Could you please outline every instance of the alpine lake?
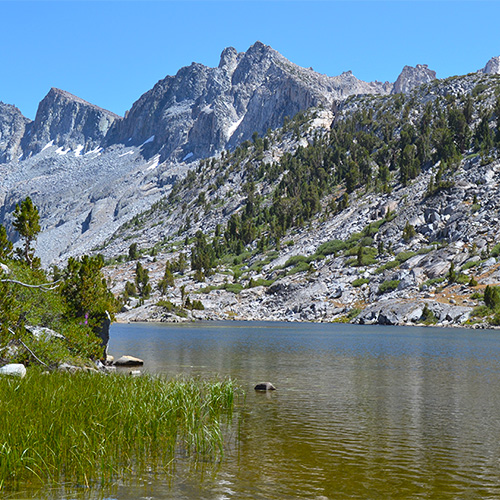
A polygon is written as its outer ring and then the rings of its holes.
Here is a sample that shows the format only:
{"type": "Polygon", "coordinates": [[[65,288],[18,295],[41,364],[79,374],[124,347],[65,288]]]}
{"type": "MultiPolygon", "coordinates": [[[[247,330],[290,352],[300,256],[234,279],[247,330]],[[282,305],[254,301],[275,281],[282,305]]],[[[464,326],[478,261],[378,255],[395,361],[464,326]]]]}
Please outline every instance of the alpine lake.
{"type": "Polygon", "coordinates": [[[8,498],[98,499],[115,500],[198,499],[215,500],[238,499],[500,499],[500,331],[414,327],[361,326],[337,324],[244,322],[212,322],[175,325],[167,324],[113,324],[109,352],[117,357],[127,353],[145,360],[142,372],[174,377],[182,375],[213,379],[232,378],[242,389],[236,400],[233,423],[225,429],[224,455],[216,462],[179,457],[169,470],[116,483],[100,491],[57,490],[8,498]],[[277,391],[255,392],[253,386],[266,380],[275,384],[277,391]]]}

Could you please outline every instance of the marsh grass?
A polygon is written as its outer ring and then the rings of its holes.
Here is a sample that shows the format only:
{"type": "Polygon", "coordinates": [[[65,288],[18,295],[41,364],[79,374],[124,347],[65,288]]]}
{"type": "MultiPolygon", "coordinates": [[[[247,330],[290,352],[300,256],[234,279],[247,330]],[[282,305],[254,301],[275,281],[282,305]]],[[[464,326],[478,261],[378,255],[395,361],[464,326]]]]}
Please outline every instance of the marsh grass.
{"type": "Polygon", "coordinates": [[[31,368],[26,377],[20,380],[4,377],[0,379],[0,492],[17,489],[28,484],[52,485],[68,483],[90,486],[99,486],[145,472],[167,470],[177,456],[215,460],[223,454],[223,427],[231,422],[235,388],[231,380],[212,382],[195,379],[168,379],[148,376],[134,377],[110,375],[54,373],[46,374],[31,368]]]}

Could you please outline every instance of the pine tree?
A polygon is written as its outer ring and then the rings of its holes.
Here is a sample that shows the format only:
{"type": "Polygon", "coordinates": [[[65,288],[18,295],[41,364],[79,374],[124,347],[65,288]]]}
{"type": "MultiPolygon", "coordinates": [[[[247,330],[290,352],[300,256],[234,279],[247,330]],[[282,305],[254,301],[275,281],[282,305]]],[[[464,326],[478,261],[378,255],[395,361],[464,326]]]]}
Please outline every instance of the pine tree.
{"type": "Polygon", "coordinates": [[[149,274],[148,270],[144,268],[140,262],[138,261],[136,265],[136,270],[135,283],[139,296],[143,299],[149,298],[151,291],[151,286],[149,283],[149,274]]]}
{"type": "Polygon", "coordinates": [[[163,295],[165,295],[169,287],[174,287],[174,277],[171,269],[171,265],[169,261],[167,261],[165,265],[165,270],[163,278],[159,281],[158,286],[159,291],[163,295]]]}
{"type": "Polygon", "coordinates": [[[34,257],[34,251],[31,245],[36,240],[37,236],[41,229],[39,223],[39,214],[38,210],[29,197],[19,204],[16,204],[13,226],[18,232],[20,236],[24,241],[23,247],[17,251],[18,255],[26,261],[30,267],[38,267],[40,261],[34,257]]]}
{"type": "Polygon", "coordinates": [[[6,230],[4,226],[0,224],[0,261],[4,261],[11,258],[12,254],[13,247],[12,242],[8,239],[6,230]]]}

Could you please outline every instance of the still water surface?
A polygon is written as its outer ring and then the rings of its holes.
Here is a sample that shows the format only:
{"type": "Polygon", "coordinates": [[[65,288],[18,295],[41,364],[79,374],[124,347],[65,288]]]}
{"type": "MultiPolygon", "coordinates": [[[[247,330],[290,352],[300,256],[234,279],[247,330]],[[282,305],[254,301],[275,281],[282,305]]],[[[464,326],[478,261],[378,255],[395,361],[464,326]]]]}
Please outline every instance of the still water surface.
{"type": "Polygon", "coordinates": [[[188,473],[179,468],[170,481],[159,478],[142,487],[118,486],[109,498],[124,499],[359,499],[457,499],[500,498],[500,332],[428,328],[306,324],[220,322],[184,325],[120,324],[112,326],[110,352],[116,356],[130,354],[145,359],[144,371],[169,375],[229,376],[240,384],[247,394],[237,408],[237,422],[220,468],[204,474],[188,473]],[[270,381],[279,389],[271,394],[254,393],[253,386],[260,381],[270,381]]]}
{"type": "Polygon", "coordinates": [[[181,325],[136,324],[114,324],[111,331],[110,353],[117,357],[127,353],[145,359],[144,371],[174,376],[182,374],[206,377],[230,377],[238,382],[247,395],[237,403],[235,422],[228,432],[226,452],[221,463],[195,467],[188,462],[177,464],[174,471],[162,477],[143,477],[134,485],[118,484],[103,492],[54,492],[48,497],[59,500],[119,500],[202,499],[206,500],[263,499],[500,499],[500,332],[429,328],[307,324],[222,322],[181,325]],[[279,389],[271,393],[255,393],[254,384],[269,380],[279,389]]]}

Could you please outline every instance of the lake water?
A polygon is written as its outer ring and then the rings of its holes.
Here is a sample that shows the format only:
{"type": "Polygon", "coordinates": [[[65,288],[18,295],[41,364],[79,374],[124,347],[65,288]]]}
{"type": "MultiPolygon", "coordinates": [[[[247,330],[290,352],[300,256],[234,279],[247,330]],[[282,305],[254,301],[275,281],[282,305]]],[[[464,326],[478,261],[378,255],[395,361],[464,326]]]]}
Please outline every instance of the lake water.
{"type": "Polygon", "coordinates": [[[110,353],[116,355],[129,354],[145,359],[144,371],[155,373],[230,377],[240,384],[247,396],[238,405],[235,427],[228,437],[228,448],[221,465],[196,472],[181,464],[170,479],[149,479],[141,486],[118,486],[108,498],[125,499],[378,499],[457,499],[500,498],[500,332],[407,327],[356,326],[348,325],[222,322],[181,325],[114,324],[111,331],[110,353]],[[271,393],[256,393],[253,389],[255,383],[271,381],[279,389],[271,393]]]}
{"type": "Polygon", "coordinates": [[[117,357],[127,353],[146,360],[143,371],[173,376],[184,374],[205,377],[232,377],[247,394],[237,404],[234,424],[228,432],[225,454],[220,464],[177,463],[174,471],[162,476],[141,478],[134,485],[117,484],[103,492],[56,492],[48,495],[51,499],[118,500],[194,499],[214,500],[243,499],[500,499],[500,331],[321,324],[216,322],[179,325],[147,324],[113,324],[109,352],[117,357]],[[279,390],[267,393],[256,393],[252,388],[261,381],[271,381],[279,390]]]}

